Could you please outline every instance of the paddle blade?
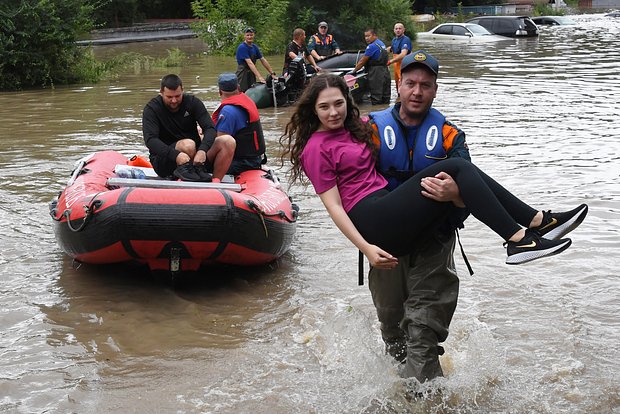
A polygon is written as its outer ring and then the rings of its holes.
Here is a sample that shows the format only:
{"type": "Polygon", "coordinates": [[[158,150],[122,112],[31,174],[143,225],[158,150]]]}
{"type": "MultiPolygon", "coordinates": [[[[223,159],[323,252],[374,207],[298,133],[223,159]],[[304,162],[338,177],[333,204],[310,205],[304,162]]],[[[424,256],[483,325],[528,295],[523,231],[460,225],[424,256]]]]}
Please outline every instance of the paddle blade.
{"type": "Polygon", "coordinates": [[[354,89],[356,84],[357,78],[356,76],[349,74],[345,74],[343,77],[349,89],[354,89]]]}

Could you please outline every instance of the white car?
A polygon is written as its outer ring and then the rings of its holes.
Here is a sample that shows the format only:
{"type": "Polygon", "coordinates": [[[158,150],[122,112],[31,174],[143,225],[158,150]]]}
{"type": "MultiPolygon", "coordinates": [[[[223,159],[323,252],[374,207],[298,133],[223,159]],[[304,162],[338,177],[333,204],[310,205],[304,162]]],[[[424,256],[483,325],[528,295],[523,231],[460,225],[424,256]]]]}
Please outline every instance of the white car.
{"type": "Polygon", "coordinates": [[[444,40],[462,42],[479,42],[507,40],[506,37],[496,35],[490,32],[485,28],[480,25],[472,23],[445,23],[439,25],[427,32],[420,32],[416,34],[416,39],[419,41],[434,40],[444,40]]]}

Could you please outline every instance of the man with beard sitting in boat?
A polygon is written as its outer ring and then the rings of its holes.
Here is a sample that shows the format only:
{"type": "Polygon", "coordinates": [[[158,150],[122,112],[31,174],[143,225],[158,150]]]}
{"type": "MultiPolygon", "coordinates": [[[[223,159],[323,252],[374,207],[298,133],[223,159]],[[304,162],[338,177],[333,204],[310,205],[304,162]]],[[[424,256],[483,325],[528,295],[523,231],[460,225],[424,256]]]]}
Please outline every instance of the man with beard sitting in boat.
{"type": "Polygon", "coordinates": [[[202,101],[192,94],[184,93],[181,79],[175,73],[162,77],[159,95],[153,98],[144,108],[142,123],[144,140],[149,152],[149,157],[155,171],[161,177],[174,176],[185,181],[203,181],[220,180],[226,172],[232,160],[235,149],[235,139],[229,135],[216,136],[216,131],[211,117],[202,101]],[[202,130],[204,136],[202,139],[198,129],[202,130]]]}
{"type": "Polygon", "coordinates": [[[232,73],[223,73],[218,78],[219,93],[222,98],[221,104],[217,107],[212,116],[218,138],[222,136],[233,136],[236,143],[233,160],[228,170],[228,174],[236,175],[244,171],[254,169],[260,169],[262,164],[266,163],[267,159],[265,153],[265,141],[257,107],[253,100],[240,90],[236,74],[232,73]]]}

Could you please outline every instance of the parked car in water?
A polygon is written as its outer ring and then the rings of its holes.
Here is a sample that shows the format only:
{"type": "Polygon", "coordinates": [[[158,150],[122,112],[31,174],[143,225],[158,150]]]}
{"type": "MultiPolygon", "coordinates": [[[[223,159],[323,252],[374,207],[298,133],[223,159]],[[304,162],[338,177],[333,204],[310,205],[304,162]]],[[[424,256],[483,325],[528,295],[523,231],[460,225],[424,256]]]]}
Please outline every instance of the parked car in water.
{"type": "Polygon", "coordinates": [[[547,26],[568,25],[574,25],[577,23],[570,18],[563,16],[538,16],[530,18],[537,26],[547,26]]]}
{"type": "Polygon", "coordinates": [[[620,17],[620,12],[616,11],[615,11],[613,12],[612,12],[605,14],[605,17],[620,17]]]}
{"type": "Polygon", "coordinates": [[[427,32],[417,32],[416,37],[417,41],[432,40],[443,40],[461,42],[481,42],[506,40],[506,37],[496,35],[490,32],[482,26],[472,23],[445,23],[437,26],[427,32]]]}
{"type": "Polygon", "coordinates": [[[527,16],[480,16],[467,21],[467,23],[474,23],[482,26],[492,33],[503,36],[512,37],[535,37],[539,35],[539,30],[535,23],[527,16]]]}

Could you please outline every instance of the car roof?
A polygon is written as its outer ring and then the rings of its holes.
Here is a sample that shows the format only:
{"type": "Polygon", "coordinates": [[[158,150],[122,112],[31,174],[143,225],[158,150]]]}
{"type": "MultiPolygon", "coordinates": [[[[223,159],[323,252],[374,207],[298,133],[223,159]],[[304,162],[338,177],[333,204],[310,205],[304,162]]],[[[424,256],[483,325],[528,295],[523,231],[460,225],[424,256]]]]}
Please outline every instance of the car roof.
{"type": "Polygon", "coordinates": [[[443,23],[438,25],[437,27],[439,26],[450,25],[467,26],[476,25],[478,24],[467,22],[446,22],[448,23],[443,23]]]}
{"type": "Polygon", "coordinates": [[[529,16],[528,16],[522,15],[524,16],[481,16],[475,17],[469,20],[480,19],[488,19],[493,18],[498,19],[496,18],[505,19],[512,19],[529,18],[529,16]]]}

